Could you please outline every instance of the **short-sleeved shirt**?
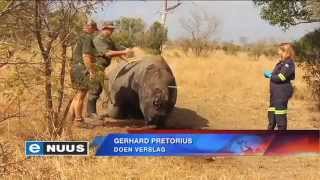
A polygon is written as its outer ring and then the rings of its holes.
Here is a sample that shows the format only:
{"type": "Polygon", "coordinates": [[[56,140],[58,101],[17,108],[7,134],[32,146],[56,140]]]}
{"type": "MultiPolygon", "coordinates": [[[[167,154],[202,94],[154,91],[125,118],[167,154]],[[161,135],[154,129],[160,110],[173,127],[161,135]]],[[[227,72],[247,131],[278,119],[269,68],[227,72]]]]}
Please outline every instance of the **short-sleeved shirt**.
{"type": "MultiPolygon", "coordinates": [[[[109,37],[106,37],[100,34],[96,36],[95,36],[93,40],[93,42],[98,54],[104,54],[111,50],[115,51],[125,49],[123,48],[117,47],[113,40],[109,37]]],[[[101,66],[104,68],[108,66],[111,62],[111,57],[101,57],[101,56],[97,58],[97,65],[101,66]]]]}
{"type": "Polygon", "coordinates": [[[79,37],[77,41],[76,45],[73,51],[73,59],[72,64],[77,64],[79,63],[84,64],[83,58],[83,54],[90,54],[94,56],[95,56],[97,52],[94,46],[93,41],[94,34],[85,33],[79,37]]]}

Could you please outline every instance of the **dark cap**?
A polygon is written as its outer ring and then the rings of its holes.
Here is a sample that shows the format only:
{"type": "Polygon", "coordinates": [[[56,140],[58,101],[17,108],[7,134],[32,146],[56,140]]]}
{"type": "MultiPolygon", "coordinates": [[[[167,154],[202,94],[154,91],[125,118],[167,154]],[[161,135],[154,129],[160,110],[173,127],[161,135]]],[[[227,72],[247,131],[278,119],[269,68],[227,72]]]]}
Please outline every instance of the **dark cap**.
{"type": "Polygon", "coordinates": [[[101,29],[114,29],[117,27],[115,27],[113,22],[111,21],[104,21],[101,25],[101,29]]]}

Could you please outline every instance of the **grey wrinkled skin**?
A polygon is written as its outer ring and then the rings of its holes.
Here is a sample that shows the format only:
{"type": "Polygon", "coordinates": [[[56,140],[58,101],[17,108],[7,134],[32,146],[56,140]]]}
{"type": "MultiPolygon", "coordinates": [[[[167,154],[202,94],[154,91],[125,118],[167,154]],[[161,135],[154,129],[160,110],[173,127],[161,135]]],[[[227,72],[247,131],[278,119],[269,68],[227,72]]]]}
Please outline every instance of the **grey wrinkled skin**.
{"type": "Polygon", "coordinates": [[[146,124],[153,125],[157,125],[157,127],[164,127],[166,119],[168,115],[172,110],[175,105],[177,97],[177,88],[171,88],[176,86],[176,82],[172,72],[169,66],[161,56],[152,56],[150,57],[144,57],[136,61],[128,63],[122,63],[108,73],[107,76],[109,80],[108,83],[109,94],[108,113],[109,117],[116,118],[125,118],[129,117],[136,118],[145,118],[146,124]]]}

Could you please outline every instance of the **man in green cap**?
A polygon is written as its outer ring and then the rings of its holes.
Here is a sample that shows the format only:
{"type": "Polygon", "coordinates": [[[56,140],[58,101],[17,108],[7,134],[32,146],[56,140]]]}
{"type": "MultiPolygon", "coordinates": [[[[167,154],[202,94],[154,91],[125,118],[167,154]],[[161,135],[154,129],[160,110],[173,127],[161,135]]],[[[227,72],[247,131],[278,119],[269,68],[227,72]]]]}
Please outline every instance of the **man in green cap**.
{"type": "MultiPolygon", "coordinates": [[[[98,35],[94,37],[93,42],[94,45],[97,51],[101,56],[98,57],[96,63],[98,71],[104,72],[105,68],[110,65],[112,57],[119,57],[126,56],[132,52],[130,49],[122,47],[117,47],[113,40],[112,41],[111,36],[115,28],[115,27],[112,21],[107,21],[102,23],[101,29],[98,35]]],[[[95,83],[95,87],[94,87],[90,89],[88,94],[87,113],[88,117],[97,119],[101,119],[102,117],[103,116],[98,116],[97,113],[96,107],[97,101],[101,93],[102,93],[103,81],[100,80],[100,83],[95,83]]]]}
{"type": "Polygon", "coordinates": [[[87,93],[90,88],[90,83],[91,79],[94,79],[96,74],[97,70],[95,62],[96,61],[95,57],[97,53],[93,43],[93,36],[96,31],[97,33],[97,25],[94,21],[90,20],[85,24],[83,28],[83,33],[78,37],[76,45],[73,51],[73,55],[71,65],[71,79],[73,88],[76,90],[76,94],[74,98],[70,107],[70,112],[74,112],[75,117],[74,121],[74,125],[78,127],[87,127],[90,125],[85,122],[82,113],[83,106],[85,97],[87,93]]]}

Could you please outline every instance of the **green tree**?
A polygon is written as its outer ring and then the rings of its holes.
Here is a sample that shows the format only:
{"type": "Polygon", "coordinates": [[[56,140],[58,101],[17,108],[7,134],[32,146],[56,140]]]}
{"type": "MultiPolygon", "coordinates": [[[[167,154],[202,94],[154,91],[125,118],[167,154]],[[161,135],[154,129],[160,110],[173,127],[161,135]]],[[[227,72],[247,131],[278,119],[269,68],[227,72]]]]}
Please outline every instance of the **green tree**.
{"type": "Polygon", "coordinates": [[[311,32],[307,34],[299,40],[300,41],[295,42],[296,48],[298,51],[298,53],[300,60],[306,62],[303,67],[305,71],[304,77],[308,84],[312,87],[313,95],[316,100],[320,101],[320,40],[319,42],[320,36],[320,28],[312,32],[311,32]]]}
{"type": "Polygon", "coordinates": [[[115,41],[122,45],[130,48],[136,46],[141,46],[141,45],[143,38],[145,29],[145,25],[144,21],[140,18],[121,17],[120,19],[115,22],[118,31],[113,34],[113,37],[115,41]]]}
{"type": "Polygon", "coordinates": [[[7,0],[5,1],[1,1],[0,4],[0,18],[2,23],[0,25],[0,40],[8,42],[16,43],[18,45],[23,46],[26,48],[30,47],[32,39],[32,32],[30,27],[32,24],[31,20],[32,14],[31,10],[32,8],[32,3],[23,0],[19,1],[13,0],[7,0]],[[28,27],[30,28],[21,28],[24,26],[28,27]]]}
{"type": "Polygon", "coordinates": [[[320,63],[320,28],[316,30],[307,34],[300,39],[299,41],[295,42],[296,48],[298,52],[298,54],[302,61],[306,61],[309,63],[315,64],[316,63],[320,63]]]}
{"type": "Polygon", "coordinates": [[[143,47],[148,49],[151,50],[152,53],[157,54],[161,54],[162,50],[162,46],[167,40],[167,29],[159,22],[154,22],[150,27],[146,33],[144,40],[143,47]]]}
{"type": "Polygon", "coordinates": [[[304,23],[320,22],[320,1],[314,0],[261,0],[253,0],[255,5],[260,8],[260,14],[263,19],[267,20],[270,24],[280,26],[285,30],[292,26],[304,23]]]}

